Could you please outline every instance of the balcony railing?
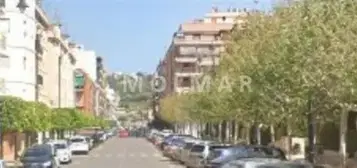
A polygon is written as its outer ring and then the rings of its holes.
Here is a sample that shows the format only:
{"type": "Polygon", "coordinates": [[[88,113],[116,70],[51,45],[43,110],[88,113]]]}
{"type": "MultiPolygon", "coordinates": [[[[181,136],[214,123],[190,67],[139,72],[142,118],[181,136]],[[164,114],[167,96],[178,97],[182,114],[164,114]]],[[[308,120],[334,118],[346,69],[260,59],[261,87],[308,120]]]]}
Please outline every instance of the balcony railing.
{"type": "Polygon", "coordinates": [[[197,57],[190,55],[186,56],[180,56],[175,58],[176,63],[177,62],[180,62],[185,63],[183,62],[191,63],[195,62],[199,59],[197,57]]]}
{"type": "Polygon", "coordinates": [[[174,40],[174,44],[181,45],[223,45],[224,43],[224,41],[222,40],[212,40],[196,39],[189,39],[175,38],[174,40]]]}
{"type": "Polygon", "coordinates": [[[199,70],[195,67],[182,67],[180,68],[176,68],[176,72],[183,73],[194,73],[198,71],[199,70]]]}

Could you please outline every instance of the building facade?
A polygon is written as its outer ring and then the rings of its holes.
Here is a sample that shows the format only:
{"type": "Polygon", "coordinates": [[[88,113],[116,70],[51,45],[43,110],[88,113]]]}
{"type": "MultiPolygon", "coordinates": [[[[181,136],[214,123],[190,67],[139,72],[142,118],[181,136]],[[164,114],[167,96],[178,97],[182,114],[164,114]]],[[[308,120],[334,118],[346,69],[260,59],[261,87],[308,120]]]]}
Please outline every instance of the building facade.
{"type": "Polygon", "coordinates": [[[165,57],[159,64],[157,68],[157,74],[166,78],[166,88],[164,92],[164,96],[171,93],[183,93],[197,90],[198,89],[197,85],[200,84],[198,80],[204,73],[214,72],[215,67],[219,64],[219,56],[222,51],[224,51],[224,41],[227,33],[232,29],[235,24],[243,24],[247,13],[245,10],[231,9],[224,11],[220,11],[216,8],[213,8],[211,12],[206,14],[203,19],[198,19],[181,24],[178,30],[174,33],[172,42],[166,53],[165,57]]]}
{"type": "Polygon", "coordinates": [[[95,84],[89,76],[85,71],[80,69],[76,69],[75,72],[75,97],[76,107],[80,110],[89,115],[94,115],[95,109],[94,110],[95,104],[97,102],[94,102],[95,92],[96,91],[95,84]]]}
{"type": "Polygon", "coordinates": [[[11,95],[23,98],[23,99],[32,101],[36,99],[36,83],[37,75],[35,75],[36,67],[36,52],[35,48],[36,28],[36,11],[37,7],[35,1],[7,0],[6,1],[2,0],[0,4],[0,71],[0,95],[11,95]]]}

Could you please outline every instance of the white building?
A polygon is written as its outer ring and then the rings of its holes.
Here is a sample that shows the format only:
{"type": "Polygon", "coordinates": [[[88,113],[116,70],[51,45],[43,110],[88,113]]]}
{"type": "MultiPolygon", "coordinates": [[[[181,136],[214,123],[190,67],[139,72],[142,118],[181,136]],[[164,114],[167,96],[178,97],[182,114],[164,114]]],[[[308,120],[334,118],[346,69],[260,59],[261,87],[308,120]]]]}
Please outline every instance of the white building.
{"type": "Polygon", "coordinates": [[[86,50],[82,47],[84,46],[77,46],[77,48],[78,49],[74,50],[74,54],[76,57],[77,62],[76,63],[76,68],[81,69],[86,72],[93,81],[96,81],[97,79],[97,64],[96,59],[97,57],[95,52],[90,50],[86,50]]]}
{"type": "Polygon", "coordinates": [[[0,5],[0,32],[1,36],[0,45],[0,95],[11,95],[20,97],[26,100],[35,100],[36,93],[35,88],[36,77],[35,72],[35,49],[36,27],[35,11],[36,5],[34,0],[29,0],[25,1],[19,0],[5,0],[0,5]],[[20,2],[27,7],[22,9],[18,8],[20,2]]]}

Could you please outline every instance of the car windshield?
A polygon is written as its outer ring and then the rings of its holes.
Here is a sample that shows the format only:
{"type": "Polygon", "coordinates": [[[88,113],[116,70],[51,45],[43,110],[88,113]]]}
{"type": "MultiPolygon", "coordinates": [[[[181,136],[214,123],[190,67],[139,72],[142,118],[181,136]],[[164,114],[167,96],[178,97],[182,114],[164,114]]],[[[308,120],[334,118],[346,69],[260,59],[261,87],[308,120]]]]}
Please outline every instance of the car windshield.
{"type": "Polygon", "coordinates": [[[203,152],[204,150],[204,146],[200,145],[196,145],[192,147],[191,152],[203,152]]]}
{"type": "Polygon", "coordinates": [[[74,143],[83,142],[85,140],[81,138],[74,138],[70,140],[73,144],[74,143]]]}
{"type": "Polygon", "coordinates": [[[223,149],[231,147],[230,146],[216,145],[212,146],[210,146],[209,148],[210,152],[212,150],[219,149],[223,149]]]}
{"type": "Polygon", "coordinates": [[[65,144],[56,144],[54,145],[56,149],[66,149],[67,147],[67,145],[65,144]]]}
{"type": "Polygon", "coordinates": [[[29,149],[24,153],[23,157],[41,157],[49,155],[49,154],[46,150],[42,149],[29,149]]]}
{"type": "Polygon", "coordinates": [[[184,149],[191,149],[194,144],[195,143],[186,143],[184,149]]]}

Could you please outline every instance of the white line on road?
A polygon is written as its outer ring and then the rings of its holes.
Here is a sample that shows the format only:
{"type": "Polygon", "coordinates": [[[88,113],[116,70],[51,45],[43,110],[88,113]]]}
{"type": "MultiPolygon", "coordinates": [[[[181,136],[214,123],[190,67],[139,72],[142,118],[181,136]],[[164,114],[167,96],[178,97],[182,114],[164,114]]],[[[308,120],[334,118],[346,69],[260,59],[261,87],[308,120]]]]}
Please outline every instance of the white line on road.
{"type": "Polygon", "coordinates": [[[148,157],[146,153],[141,153],[140,156],[144,158],[148,157]]]}
{"type": "Polygon", "coordinates": [[[74,155],[71,157],[78,158],[86,158],[90,156],[88,155],[74,155]]]}
{"type": "Polygon", "coordinates": [[[154,157],[162,157],[162,155],[158,153],[156,153],[155,152],[154,157]]]}
{"type": "Polygon", "coordinates": [[[124,155],[122,154],[118,154],[117,157],[120,158],[124,157],[124,155]]]}
{"type": "Polygon", "coordinates": [[[133,154],[128,155],[131,157],[132,157],[136,156],[133,154]]]}
{"type": "Polygon", "coordinates": [[[77,161],[76,161],[71,164],[78,165],[81,163],[77,161]]]}
{"type": "Polygon", "coordinates": [[[112,154],[106,154],[107,159],[108,158],[112,157],[112,154]]]}

